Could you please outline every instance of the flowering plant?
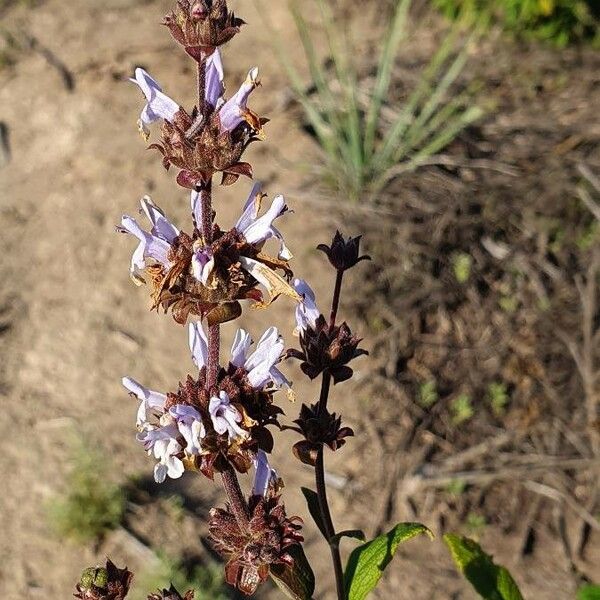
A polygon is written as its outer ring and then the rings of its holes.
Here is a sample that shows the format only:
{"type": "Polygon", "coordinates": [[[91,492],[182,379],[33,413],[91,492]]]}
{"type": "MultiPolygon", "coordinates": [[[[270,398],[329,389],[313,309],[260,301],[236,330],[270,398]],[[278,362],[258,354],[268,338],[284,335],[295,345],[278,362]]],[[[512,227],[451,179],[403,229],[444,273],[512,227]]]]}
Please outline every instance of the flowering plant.
{"type": "MultiPolygon", "coordinates": [[[[258,69],[253,67],[237,92],[227,100],[224,95],[223,70],[220,47],[239,32],[244,22],[228,10],[226,0],[178,0],[163,22],[197,67],[197,104],[189,111],[170,98],[147,72],[138,68],[131,81],[139,87],[146,101],[137,124],[146,140],[154,133],[160,138],[149,147],[160,151],[165,169],[178,168],[176,182],[190,194],[190,223],[181,231],[149,197],[141,199],[141,212],[149,223],[147,230],[134,218],[125,214],[116,230],[134,236],[138,242],[131,259],[130,274],[136,285],[149,287],[151,309],[171,313],[177,324],[186,325],[194,371],[167,391],[154,391],[131,377],[123,377],[123,386],[139,403],[136,420],[139,443],[154,460],[154,479],[158,484],[193,471],[211,480],[221,479],[228,503],[210,510],[209,530],[211,543],[225,563],[225,580],[248,597],[271,577],[286,596],[298,600],[311,600],[315,589],[315,577],[303,550],[302,518],[288,515],[282,497],[283,480],[268,462],[275,443],[274,432],[287,427],[301,436],[293,447],[294,456],[314,469],[316,491],[302,488],[312,516],[330,548],[338,600],[362,600],[374,588],[400,542],[429,531],[422,524],[399,524],[390,532],[354,549],[343,568],[339,542],[344,536],[365,540],[361,531],[336,532],[328,504],[324,465],[325,447],[337,452],[355,434],[328,405],[331,387],[352,378],[354,360],[367,353],[346,322],[339,323],[338,314],[345,272],[370,257],[360,254],[360,237],[346,239],[337,231],[330,245],[319,244],[336,274],[330,316],[322,315],[308,282],[294,278],[290,265],[292,255],[274,222],[289,211],[283,196],[277,195],[263,213],[264,194],[259,183],[254,185],[233,228],[219,225],[213,201],[213,178],[220,173],[222,185],[232,185],[242,176],[253,177],[253,167],[242,159],[248,145],[263,138],[266,121],[248,107],[249,96],[259,86],[258,69]],[[244,300],[265,308],[281,295],[294,303],[299,348],[287,349],[278,328],[269,327],[254,346],[251,335],[241,328],[236,331],[227,362],[220,363],[221,324],[241,316],[244,300]],[[285,359],[297,359],[309,380],[321,379],[321,390],[317,403],[302,404],[297,419],[284,425],[281,398],[295,396],[280,366],[285,359]],[[239,477],[254,471],[249,493],[243,492],[239,477]],[[269,239],[279,245],[276,257],[264,250],[269,239]]],[[[74,595],[83,600],[123,600],[128,594],[133,574],[109,562],[103,567],[85,569],[74,595]]],[[[172,588],[150,593],[148,600],[192,600],[194,592],[172,588]]]]}

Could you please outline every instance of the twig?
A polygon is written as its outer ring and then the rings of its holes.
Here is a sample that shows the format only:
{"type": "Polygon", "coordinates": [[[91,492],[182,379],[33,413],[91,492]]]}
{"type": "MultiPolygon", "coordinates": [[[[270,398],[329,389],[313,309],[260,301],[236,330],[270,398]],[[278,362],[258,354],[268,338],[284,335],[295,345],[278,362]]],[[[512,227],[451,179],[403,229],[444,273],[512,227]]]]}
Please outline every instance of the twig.
{"type": "Polygon", "coordinates": [[[590,458],[548,459],[532,464],[513,466],[507,466],[492,470],[486,470],[458,471],[450,473],[426,474],[421,473],[413,477],[410,483],[416,489],[420,487],[445,487],[455,481],[460,480],[468,484],[484,484],[502,480],[520,479],[529,478],[533,472],[542,472],[553,470],[573,470],[600,469],[600,457],[590,458]]]}
{"type": "Polygon", "coordinates": [[[537,482],[528,480],[523,483],[523,485],[526,489],[549,498],[557,502],[564,502],[583,520],[591,527],[600,532],[600,524],[594,516],[590,514],[587,510],[568,495],[550,486],[537,482]]]}

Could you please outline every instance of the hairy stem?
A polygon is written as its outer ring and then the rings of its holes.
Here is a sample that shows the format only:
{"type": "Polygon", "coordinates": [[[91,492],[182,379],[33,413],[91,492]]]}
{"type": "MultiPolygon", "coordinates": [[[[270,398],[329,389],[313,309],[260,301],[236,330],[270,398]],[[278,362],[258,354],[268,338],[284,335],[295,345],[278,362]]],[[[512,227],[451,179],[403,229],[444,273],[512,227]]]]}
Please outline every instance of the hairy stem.
{"type": "Polygon", "coordinates": [[[240,487],[237,475],[233,467],[229,466],[228,470],[221,472],[222,482],[230,503],[232,511],[242,531],[247,530],[249,522],[249,510],[242,491],[240,487]]]}
{"type": "Polygon", "coordinates": [[[341,269],[337,271],[335,286],[333,295],[332,306],[330,317],[330,327],[332,330],[335,325],[338,310],[340,301],[342,285],[344,270],[341,269]]]}
{"type": "MultiPolygon", "coordinates": [[[[221,473],[223,486],[228,498],[233,512],[241,529],[246,531],[249,521],[249,509],[239,483],[237,474],[230,464],[228,469],[221,473]]],[[[220,324],[215,324],[208,327],[208,342],[207,389],[211,389],[216,384],[219,368],[220,336],[220,324]]],[[[212,179],[210,179],[200,187],[202,214],[202,223],[195,224],[201,228],[202,236],[206,245],[212,244],[213,222],[212,193],[212,179]]],[[[206,79],[205,62],[198,63],[198,108],[200,115],[203,115],[205,107],[205,95],[206,79]]]]}
{"type": "Polygon", "coordinates": [[[205,104],[206,76],[206,60],[197,63],[198,105],[198,110],[200,114],[204,115],[205,104]]]}

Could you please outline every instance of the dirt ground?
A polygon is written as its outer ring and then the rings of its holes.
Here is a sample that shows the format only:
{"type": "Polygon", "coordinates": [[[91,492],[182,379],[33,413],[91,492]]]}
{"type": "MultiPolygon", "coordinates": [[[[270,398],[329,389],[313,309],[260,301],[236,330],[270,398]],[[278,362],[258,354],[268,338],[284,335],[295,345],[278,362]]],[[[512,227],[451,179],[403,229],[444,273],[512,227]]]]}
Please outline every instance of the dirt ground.
{"type": "MultiPolygon", "coordinates": [[[[199,552],[203,515],[223,497],[218,486],[191,475],[160,490],[148,483],[147,502],[129,506],[128,532],[118,531],[96,549],[59,540],[47,523],[47,502],[65,487],[73,431],[112,458],[118,480],[150,475],[152,466],[134,439],[135,403],[124,393],[119,380],[126,373],[157,389],[170,388],[191,370],[184,331],[167,318],[148,312],[145,292],[131,285],[127,272],[134,241],[116,235],[114,228],[122,213],[136,211],[138,198],[147,193],[179,223],[186,218],[188,199],[145,146],[134,124],[141,107],[140,94],[125,80],[138,65],[146,67],[178,101],[191,104],[194,97],[189,61],[177,50],[159,22],[171,3],[151,0],[49,0],[32,10],[20,4],[0,11],[0,30],[10,32],[18,42],[0,72],[0,220],[0,279],[0,427],[2,431],[0,469],[5,475],[4,492],[0,497],[0,596],[7,600],[69,597],[81,570],[108,554],[117,562],[139,570],[147,556],[145,544],[179,553],[199,552]],[[182,521],[174,520],[156,498],[174,493],[182,494],[190,511],[182,521]]],[[[251,2],[233,3],[249,24],[224,53],[228,89],[232,89],[254,63],[261,67],[263,86],[253,97],[253,108],[271,118],[267,142],[251,147],[249,158],[270,194],[285,192],[294,211],[282,227],[296,256],[297,274],[311,279],[320,298],[328,298],[330,273],[312,248],[330,237],[327,221],[305,197],[304,178],[292,165],[314,157],[312,142],[282,110],[289,96],[285,81],[251,2]]],[[[474,599],[475,595],[455,572],[438,536],[437,542],[415,541],[402,550],[390,569],[386,584],[374,597],[419,600],[474,599]]],[[[483,535],[483,542],[514,574],[527,598],[538,600],[567,600],[574,597],[574,583],[556,540],[548,535],[546,551],[518,562],[513,542],[490,525],[483,535]]],[[[333,485],[331,499],[340,529],[362,527],[371,535],[383,524],[409,516],[402,505],[385,515],[385,506],[366,504],[360,481],[365,465],[349,446],[329,462],[333,485]]],[[[321,582],[315,598],[332,598],[332,581],[324,547],[310,523],[297,486],[311,484],[310,472],[297,465],[289,451],[294,435],[283,433],[273,461],[286,480],[288,512],[307,516],[307,551],[321,582]]],[[[267,312],[246,312],[241,323],[256,336],[274,322],[291,338],[293,307],[282,298],[267,312]]],[[[216,205],[221,221],[235,220],[251,184],[245,181],[218,193],[216,205]]],[[[290,365],[299,398],[308,402],[316,393],[290,365]]],[[[291,22],[284,2],[273,3],[274,20],[282,29],[291,22]]],[[[361,397],[345,410],[353,427],[360,427],[361,397]]],[[[363,359],[358,368],[361,380],[369,377],[369,359],[363,359]]],[[[276,591],[265,591],[264,598],[279,597],[276,591]]],[[[227,326],[224,335],[230,341],[233,329],[227,326]]]]}

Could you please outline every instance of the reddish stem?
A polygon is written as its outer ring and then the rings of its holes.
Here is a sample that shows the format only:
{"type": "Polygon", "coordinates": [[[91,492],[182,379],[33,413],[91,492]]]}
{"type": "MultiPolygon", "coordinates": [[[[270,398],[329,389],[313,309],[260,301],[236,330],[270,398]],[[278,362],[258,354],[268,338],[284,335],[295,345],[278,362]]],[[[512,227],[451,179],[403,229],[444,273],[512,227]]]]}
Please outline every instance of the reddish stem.
{"type": "Polygon", "coordinates": [[[344,270],[340,269],[337,272],[335,285],[332,302],[332,307],[330,317],[330,329],[334,328],[335,324],[340,301],[342,285],[344,270]]]}
{"type": "Polygon", "coordinates": [[[228,470],[221,472],[222,482],[230,503],[231,509],[242,531],[247,530],[250,518],[249,509],[244,497],[243,493],[240,487],[237,475],[233,467],[229,466],[228,470]]]}
{"type": "MultiPolygon", "coordinates": [[[[243,493],[240,487],[237,474],[230,465],[227,470],[221,473],[222,483],[237,521],[243,530],[247,530],[249,519],[249,510],[243,493]]],[[[207,389],[211,388],[216,384],[219,368],[220,336],[220,326],[217,324],[208,326],[208,339],[209,353],[207,369],[207,389]]],[[[202,212],[202,223],[196,225],[201,227],[204,244],[212,244],[213,220],[212,195],[212,182],[210,178],[200,189],[202,212]]],[[[206,105],[204,101],[206,81],[205,72],[205,62],[198,63],[198,110],[202,114],[206,105]]]]}

